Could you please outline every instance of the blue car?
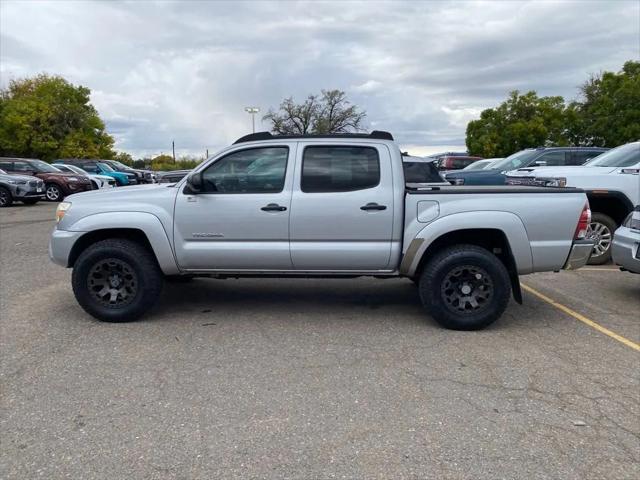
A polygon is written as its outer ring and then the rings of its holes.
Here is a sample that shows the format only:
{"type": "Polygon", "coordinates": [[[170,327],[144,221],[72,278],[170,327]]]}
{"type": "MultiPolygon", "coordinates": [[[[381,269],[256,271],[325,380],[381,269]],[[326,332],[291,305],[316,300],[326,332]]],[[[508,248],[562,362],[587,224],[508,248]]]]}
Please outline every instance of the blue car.
{"type": "Polygon", "coordinates": [[[531,166],[578,166],[608,150],[600,147],[541,147],[539,148],[522,150],[493,164],[490,169],[452,172],[445,175],[446,180],[455,185],[506,185],[506,179],[505,172],[531,166]]]}
{"type": "Polygon", "coordinates": [[[116,171],[107,164],[94,159],[59,159],[54,162],[54,166],[57,163],[70,164],[81,168],[89,173],[103,175],[111,177],[116,181],[117,186],[122,186],[136,184],[137,182],[135,173],[120,172],[116,171]]]}

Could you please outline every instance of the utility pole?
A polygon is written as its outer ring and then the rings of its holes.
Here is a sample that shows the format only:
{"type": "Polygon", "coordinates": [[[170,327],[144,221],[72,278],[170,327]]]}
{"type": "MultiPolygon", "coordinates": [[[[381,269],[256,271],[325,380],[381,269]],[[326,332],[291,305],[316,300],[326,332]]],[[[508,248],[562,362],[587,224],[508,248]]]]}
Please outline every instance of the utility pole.
{"type": "Polygon", "coordinates": [[[175,141],[172,141],[172,151],[173,161],[174,165],[176,163],[175,152],[175,141]]]}
{"type": "Polygon", "coordinates": [[[245,107],[245,111],[250,114],[251,114],[252,118],[252,132],[255,133],[255,114],[259,113],[260,112],[260,108],[259,107],[255,107],[249,106],[250,107],[245,107]]]}

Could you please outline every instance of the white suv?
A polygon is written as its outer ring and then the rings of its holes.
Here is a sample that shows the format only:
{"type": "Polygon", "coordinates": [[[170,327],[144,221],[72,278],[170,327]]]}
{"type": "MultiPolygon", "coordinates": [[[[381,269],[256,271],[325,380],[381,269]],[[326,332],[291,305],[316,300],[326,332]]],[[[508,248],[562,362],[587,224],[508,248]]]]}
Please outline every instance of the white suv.
{"type": "Polygon", "coordinates": [[[618,228],[640,200],[640,142],[634,142],[618,147],[596,157],[582,166],[524,168],[508,172],[506,183],[513,185],[532,185],[558,187],[574,187],[583,189],[587,194],[592,211],[591,236],[596,242],[589,264],[602,264],[608,262],[611,257],[611,243],[614,231],[618,228]]]}

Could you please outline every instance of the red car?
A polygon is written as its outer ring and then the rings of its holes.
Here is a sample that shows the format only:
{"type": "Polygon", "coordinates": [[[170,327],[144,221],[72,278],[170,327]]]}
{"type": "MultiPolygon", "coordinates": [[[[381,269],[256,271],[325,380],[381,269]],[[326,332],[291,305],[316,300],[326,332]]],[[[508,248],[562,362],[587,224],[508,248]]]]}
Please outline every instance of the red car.
{"type": "Polygon", "coordinates": [[[446,156],[441,158],[439,165],[439,170],[460,170],[477,161],[483,159],[483,157],[471,156],[446,156]]]}

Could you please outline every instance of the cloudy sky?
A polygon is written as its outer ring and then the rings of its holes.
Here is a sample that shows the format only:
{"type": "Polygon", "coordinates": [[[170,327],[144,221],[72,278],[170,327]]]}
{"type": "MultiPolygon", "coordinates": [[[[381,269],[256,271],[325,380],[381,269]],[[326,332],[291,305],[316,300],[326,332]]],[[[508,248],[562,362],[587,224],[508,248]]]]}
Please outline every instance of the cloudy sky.
{"type": "Polygon", "coordinates": [[[640,1],[502,1],[465,3],[460,1],[356,2],[167,2],[21,1],[1,0],[0,5],[0,85],[5,86],[10,79],[44,72],[61,75],[92,90],[92,101],[117,141],[116,146],[137,156],[169,152],[174,139],[178,153],[203,154],[207,148],[212,152],[251,130],[251,120],[243,107],[256,104],[264,111],[289,95],[301,100],[308,94],[335,87],[346,91],[353,102],[367,111],[367,127],[391,131],[403,146],[418,154],[463,146],[466,123],[485,108],[497,105],[511,89],[535,89],[541,94],[576,98],[578,85],[591,73],[619,69],[626,60],[640,58],[640,1]]]}

